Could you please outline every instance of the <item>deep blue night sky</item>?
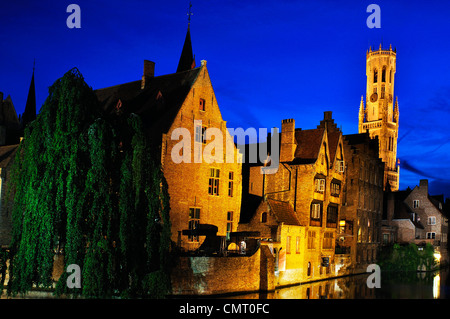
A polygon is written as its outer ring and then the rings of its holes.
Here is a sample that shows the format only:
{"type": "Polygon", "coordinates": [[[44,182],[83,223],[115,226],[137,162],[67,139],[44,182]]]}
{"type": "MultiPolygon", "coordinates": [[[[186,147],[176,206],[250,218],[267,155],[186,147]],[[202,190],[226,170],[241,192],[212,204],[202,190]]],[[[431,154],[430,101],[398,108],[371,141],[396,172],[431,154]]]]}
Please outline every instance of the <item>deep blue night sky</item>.
{"type": "MultiPolygon", "coordinates": [[[[221,112],[229,127],[280,127],[282,118],[295,118],[297,127],[313,129],[323,117],[323,111],[333,110],[333,117],[345,134],[357,133],[359,101],[365,92],[365,54],[369,46],[378,48],[381,41],[386,49],[390,44],[397,49],[397,67],[395,93],[399,100],[400,116],[398,155],[401,161],[400,189],[417,186],[421,178],[429,178],[431,195],[444,193],[450,198],[450,147],[448,130],[450,111],[450,25],[449,21],[450,1],[339,1],[193,0],[191,34],[197,65],[206,60],[221,112]],[[367,5],[377,3],[381,9],[381,29],[371,29],[366,26],[367,5]]],[[[156,76],[175,72],[186,32],[188,0],[147,1],[143,0],[98,1],[76,0],[34,1],[16,0],[2,3],[0,23],[0,89],[6,96],[10,95],[18,113],[23,113],[35,58],[36,62],[35,80],[38,110],[45,101],[49,86],[75,65],[83,74],[87,83],[95,89],[141,79],[144,59],[156,61],[156,76]],[[81,29],[68,29],[66,7],[73,2],[81,7],[81,29]]]]}

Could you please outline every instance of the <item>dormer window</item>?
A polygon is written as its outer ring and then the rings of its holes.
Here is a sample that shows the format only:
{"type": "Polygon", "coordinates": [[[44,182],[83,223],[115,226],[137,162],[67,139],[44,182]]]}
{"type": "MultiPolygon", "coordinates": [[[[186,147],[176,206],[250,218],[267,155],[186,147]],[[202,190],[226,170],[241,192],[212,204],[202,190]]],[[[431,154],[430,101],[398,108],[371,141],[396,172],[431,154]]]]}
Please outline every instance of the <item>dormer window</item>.
{"type": "Polygon", "coordinates": [[[345,168],[345,162],[342,160],[337,160],[336,162],[336,166],[335,168],[336,172],[343,173],[345,168]]]}
{"type": "Polygon", "coordinates": [[[325,179],[321,178],[315,178],[314,183],[315,181],[315,192],[318,192],[323,193],[325,190],[325,179]]]}
{"type": "Polygon", "coordinates": [[[340,184],[336,182],[331,182],[331,189],[330,191],[332,196],[339,196],[340,194],[340,184]]]}

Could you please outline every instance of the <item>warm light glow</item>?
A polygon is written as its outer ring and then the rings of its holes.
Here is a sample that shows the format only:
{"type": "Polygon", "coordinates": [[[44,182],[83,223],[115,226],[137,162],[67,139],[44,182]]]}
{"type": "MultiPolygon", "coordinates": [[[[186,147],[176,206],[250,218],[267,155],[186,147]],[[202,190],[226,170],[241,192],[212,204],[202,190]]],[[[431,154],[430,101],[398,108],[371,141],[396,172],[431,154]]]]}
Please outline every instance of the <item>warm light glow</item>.
{"type": "Polygon", "coordinates": [[[433,279],[433,297],[434,299],[438,299],[440,296],[440,276],[438,273],[433,279]]]}
{"type": "Polygon", "coordinates": [[[435,252],[437,253],[434,253],[434,257],[438,263],[439,261],[440,263],[441,254],[439,252],[435,252]]]}
{"type": "Polygon", "coordinates": [[[340,226],[342,227],[345,226],[346,223],[345,220],[340,220],[339,225],[340,226]]]}

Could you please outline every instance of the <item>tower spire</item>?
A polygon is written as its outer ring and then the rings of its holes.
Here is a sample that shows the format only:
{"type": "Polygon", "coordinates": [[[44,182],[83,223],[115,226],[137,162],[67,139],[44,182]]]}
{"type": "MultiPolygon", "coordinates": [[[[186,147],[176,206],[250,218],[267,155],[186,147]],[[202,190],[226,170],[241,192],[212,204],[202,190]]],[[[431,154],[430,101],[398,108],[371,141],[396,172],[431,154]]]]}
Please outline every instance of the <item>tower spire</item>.
{"type": "Polygon", "coordinates": [[[188,27],[185,40],[182,51],[177,69],[177,73],[195,68],[195,57],[193,53],[190,32],[190,18],[192,14],[191,9],[192,5],[190,2],[188,12],[188,27]]]}
{"type": "Polygon", "coordinates": [[[192,4],[193,3],[189,2],[189,6],[187,16],[188,14],[188,29],[190,28],[191,16],[194,14],[191,12],[192,4]]]}
{"type": "Polygon", "coordinates": [[[22,128],[24,128],[31,122],[36,119],[36,105],[35,84],[35,61],[34,59],[32,76],[29,89],[28,95],[24,112],[22,115],[21,119],[22,123],[22,128]]]}

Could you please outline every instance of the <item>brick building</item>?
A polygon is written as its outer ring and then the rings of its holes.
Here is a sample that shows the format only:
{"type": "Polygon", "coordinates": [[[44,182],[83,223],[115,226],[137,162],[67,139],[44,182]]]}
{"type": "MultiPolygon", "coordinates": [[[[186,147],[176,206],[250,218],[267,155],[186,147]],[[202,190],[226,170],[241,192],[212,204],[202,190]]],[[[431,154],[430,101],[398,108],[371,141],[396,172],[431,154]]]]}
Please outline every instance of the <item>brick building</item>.
{"type": "Polygon", "coordinates": [[[200,229],[211,230],[223,239],[236,230],[239,219],[241,200],[241,165],[238,152],[233,143],[221,114],[205,61],[201,61],[201,65],[196,67],[192,52],[190,33],[188,29],[176,73],[158,76],[154,75],[155,63],[145,60],[142,79],[95,91],[105,110],[112,113],[134,113],[140,115],[152,144],[153,151],[161,162],[163,172],[168,184],[170,199],[170,215],[172,227],[172,239],[182,250],[197,250],[206,238],[200,229]],[[212,128],[213,135],[208,136],[208,131],[212,128]]]}
{"type": "Polygon", "coordinates": [[[362,133],[360,134],[344,135],[344,153],[347,160],[346,165],[346,186],[344,194],[344,203],[342,207],[339,225],[340,231],[338,245],[342,250],[343,253],[350,254],[355,269],[365,269],[367,265],[376,261],[377,257],[377,252],[381,238],[380,234],[383,206],[384,163],[379,157],[378,147],[379,145],[377,138],[371,139],[368,133],[362,133]]]}
{"type": "Polygon", "coordinates": [[[436,252],[440,253],[442,261],[448,261],[448,217],[444,210],[444,200],[443,195],[433,196],[429,195],[428,190],[428,180],[424,179],[411,190],[395,192],[390,192],[386,194],[386,201],[382,232],[383,240],[383,244],[400,243],[414,243],[418,245],[422,245],[428,243],[432,244],[436,252]],[[395,236],[393,239],[391,229],[394,229],[395,236]]]}
{"type": "MultiPolygon", "coordinates": [[[[343,142],[342,133],[335,124],[330,112],[324,112],[324,118],[316,129],[304,130],[295,127],[294,119],[283,120],[280,138],[280,162],[277,172],[273,174],[261,174],[261,165],[255,165],[245,166],[244,176],[248,176],[248,194],[263,197],[263,208],[259,207],[248,226],[252,230],[260,230],[265,227],[270,228],[266,218],[257,214],[270,213],[277,217],[277,209],[273,210],[273,202],[285,207],[284,211],[290,211],[290,215],[295,216],[289,223],[283,223],[285,232],[272,232],[270,237],[276,244],[279,254],[276,259],[282,262],[283,266],[278,265],[279,273],[277,285],[281,285],[288,282],[301,282],[321,279],[334,276],[334,268],[335,243],[337,236],[338,218],[342,201],[342,192],[345,182],[345,155],[343,149],[343,142]],[[284,250],[287,254],[280,253],[284,250]],[[256,226],[256,222],[261,224],[256,226]]],[[[242,216],[249,213],[242,211],[242,216]]]]}

